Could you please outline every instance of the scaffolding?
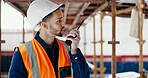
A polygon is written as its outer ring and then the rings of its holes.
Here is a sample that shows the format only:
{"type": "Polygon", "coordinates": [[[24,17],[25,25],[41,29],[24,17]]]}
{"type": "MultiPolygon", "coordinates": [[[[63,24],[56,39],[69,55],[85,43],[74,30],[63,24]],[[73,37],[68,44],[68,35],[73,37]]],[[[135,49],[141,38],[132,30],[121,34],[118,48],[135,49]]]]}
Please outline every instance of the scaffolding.
{"type": "MultiPolygon", "coordinates": [[[[94,74],[94,78],[98,77],[97,76],[97,73],[99,70],[101,78],[103,78],[103,75],[106,69],[105,67],[104,69],[103,54],[103,42],[104,44],[103,37],[103,32],[102,27],[103,29],[102,22],[103,18],[105,15],[109,15],[112,16],[112,41],[107,41],[109,42],[107,43],[112,45],[112,72],[111,70],[112,74],[112,78],[116,78],[116,44],[119,44],[119,41],[116,41],[116,18],[115,18],[117,14],[120,14],[129,12],[134,8],[136,7],[130,7],[126,9],[116,11],[116,0],[112,0],[112,8],[112,12],[108,14],[104,14],[102,11],[100,14],[101,19],[100,21],[100,25],[101,37],[100,35],[101,40],[98,42],[97,42],[95,38],[96,38],[95,35],[95,13],[96,15],[97,11],[102,10],[106,7],[108,6],[108,2],[106,2],[100,6],[100,7],[91,14],[90,14],[93,18],[93,32],[94,38],[93,42],[94,46],[94,57],[93,55],[94,61],[93,61],[95,68],[93,69],[92,70],[94,74]],[[96,59],[97,59],[96,52],[96,43],[99,43],[100,43],[101,47],[100,64],[100,68],[97,68],[97,64],[96,59]]],[[[143,9],[145,6],[144,0],[138,0],[137,7],[138,7],[139,17],[139,40],[137,40],[137,41],[139,45],[140,50],[139,51],[139,69],[140,77],[138,78],[145,78],[144,73],[145,72],[143,68],[143,45],[145,42],[145,40],[143,40],[143,9]]],[[[80,18],[81,11],[83,12],[90,4],[91,3],[84,3],[84,5],[82,9],[81,10],[77,15],[77,17],[73,23],[74,26],[78,20],[79,16],[80,18]]],[[[5,43],[5,40],[1,40],[1,20],[0,22],[0,71],[1,69],[1,43],[5,43]]],[[[23,30],[22,35],[23,39],[22,43],[25,43],[25,38],[24,34],[25,36],[24,21],[24,17],[23,18],[23,30]]],[[[67,12],[70,5],[70,3],[68,2],[66,3],[65,3],[67,7],[66,6],[67,10],[66,8],[64,15],[67,16],[67,12]]],[[[84,46],[84,51],[85,53],[86,39],[86,38],[83,39],[85,39],[84,46]]],[[[1,17],[1,0],[0,1],[0,19],[1,17]]],[[[66,17],[64,20],[66,21],[66,17]]],[[[85,31],[84,31],[84,33],[87,32],[85,31]]],[[[1,71],[0,74],[1,76],[1,71]]],[[[85,30],[85,28],[83,29],[85,30]]],[[[85,35],[87,34],[83,34],[85,35]]],[[[24,16],[24,13],[23,15],[24,16]]]]}

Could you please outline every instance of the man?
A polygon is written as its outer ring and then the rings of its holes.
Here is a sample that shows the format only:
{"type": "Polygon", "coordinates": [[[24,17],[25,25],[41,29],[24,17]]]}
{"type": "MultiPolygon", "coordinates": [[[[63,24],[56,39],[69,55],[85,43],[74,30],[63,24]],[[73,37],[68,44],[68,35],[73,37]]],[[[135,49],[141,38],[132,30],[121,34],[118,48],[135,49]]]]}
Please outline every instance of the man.
{"type": "Polygon", "coordinates": [[[36,33],[35,38],[30,41],[22,45],[15,49],[16,52],[14,54],[9,72],[9,78],[89,78],[90,73],[89,68],[84,57],[81,52],[77,47],[80,39],[79,31],[75,30],[74,29],[70,31],[68,36],[78,36],[75,38],[67,38],[67,40],[71,40],[72,42],[71,47],[69,50],[69,46],[64,43],[66,42],[61,41],[56,38],[55,37],[60,34],[64,34],[67,29],[68,31],[68,27],[65,24],[63,20],[63,14],[59,8],[62,5],[58,5],[50,1],[46,0],[35,0],[35,1],[31,3],[27,12],[27,17],[32,26],[36,26],[38,25],[40,26],[40,30],[36,33]]]}

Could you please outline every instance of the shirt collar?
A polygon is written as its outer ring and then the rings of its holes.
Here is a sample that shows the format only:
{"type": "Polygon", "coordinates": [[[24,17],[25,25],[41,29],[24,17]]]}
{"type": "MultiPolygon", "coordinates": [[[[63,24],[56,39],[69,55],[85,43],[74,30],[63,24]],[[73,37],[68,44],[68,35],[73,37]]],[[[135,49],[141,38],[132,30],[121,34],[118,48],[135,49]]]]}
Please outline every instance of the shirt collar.
{"type": "MultiPolygon", "coordinates": [[[[38,31],[35,36],[34,38],[39,42],[44,49],[50,48],[51,50],[52,48],[52,47],[46,44],[39,36],[39,33],[41,32],[38,31]]],[[[53,47],[58,46],[58,44],[56,38],[54,38],[54,40],[53,47]]]]}

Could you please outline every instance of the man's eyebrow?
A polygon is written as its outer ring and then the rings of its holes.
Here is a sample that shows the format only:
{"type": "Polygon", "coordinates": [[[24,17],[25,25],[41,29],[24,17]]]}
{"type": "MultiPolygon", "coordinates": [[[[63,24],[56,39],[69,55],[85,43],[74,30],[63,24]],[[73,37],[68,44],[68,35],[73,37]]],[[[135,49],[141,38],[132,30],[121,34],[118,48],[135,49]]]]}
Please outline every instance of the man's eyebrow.
{"type": "Polygon", "coordinates": [[[64,17],[60,17],[57,19],[62,19],[64,17]]]}

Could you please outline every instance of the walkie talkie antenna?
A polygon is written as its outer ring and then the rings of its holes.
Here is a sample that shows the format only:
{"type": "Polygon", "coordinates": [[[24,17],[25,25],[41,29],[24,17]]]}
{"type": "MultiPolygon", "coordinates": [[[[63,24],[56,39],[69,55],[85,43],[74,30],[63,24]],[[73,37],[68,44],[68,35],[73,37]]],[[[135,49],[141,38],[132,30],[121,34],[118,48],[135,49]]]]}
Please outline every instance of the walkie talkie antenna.
{"type": "Polygon", "coordinates": [[[77,30],[79,30],[80,26],[83,24],[84,20],[83,20],[78,27],[77,30]]]}

